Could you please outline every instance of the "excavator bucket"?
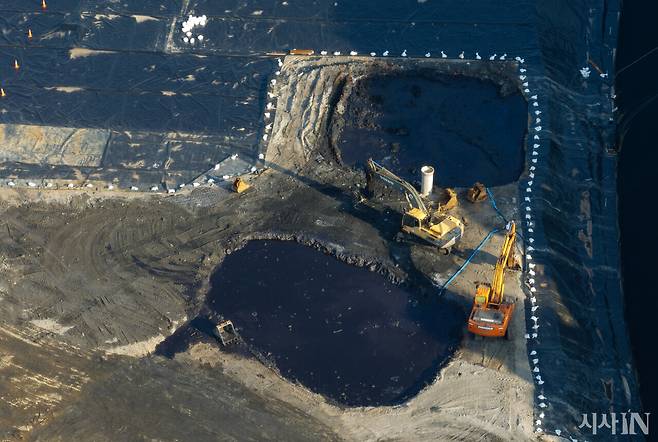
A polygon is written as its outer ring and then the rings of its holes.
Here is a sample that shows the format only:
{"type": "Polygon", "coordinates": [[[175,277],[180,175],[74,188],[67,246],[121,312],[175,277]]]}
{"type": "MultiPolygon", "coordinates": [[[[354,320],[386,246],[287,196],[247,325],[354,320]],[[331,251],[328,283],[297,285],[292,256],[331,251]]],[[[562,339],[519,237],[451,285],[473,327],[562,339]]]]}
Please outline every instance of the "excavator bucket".
{"type": "Polygon", "coordinates": [[[445,188],[445,197],[446,201],[441,206],[442,211],[448,211],[458,206],[458,200],[457,195],[454,189],[450,188],[445,188]]]}
{"type": "Polygon", "coordinates": [[[241,178],[237,177],[233,183],[233,190],[237,193],[241,193],[245,191],[251,187],[251,185],[249,184],[241,178]]]}
{"type": "Polygon", "coordinates": [[[467,191],[467,199],[472,203],[480,202],[486,199],[487,197],[486,191],[486,187],[481,183],[477,182],[467,191]]]}

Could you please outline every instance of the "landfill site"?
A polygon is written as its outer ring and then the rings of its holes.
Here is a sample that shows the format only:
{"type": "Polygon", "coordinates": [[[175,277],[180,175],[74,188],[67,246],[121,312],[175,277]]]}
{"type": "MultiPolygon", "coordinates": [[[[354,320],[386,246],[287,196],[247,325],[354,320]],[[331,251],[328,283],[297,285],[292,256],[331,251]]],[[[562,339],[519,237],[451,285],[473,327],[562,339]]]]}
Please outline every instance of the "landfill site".
{"type": "Polygon", "coordinates": [[[366,2],[312,0],[0,0],[0,213],[0,440],[71,441],[161,440],[514,441],[643,440],[640,429],[631,440],[582,420],[585,414],[638,410],[640,399],[623,312],[616,218],[613,67],[620,2],[504,0],[499,2],[430,0],[366,2]]]}

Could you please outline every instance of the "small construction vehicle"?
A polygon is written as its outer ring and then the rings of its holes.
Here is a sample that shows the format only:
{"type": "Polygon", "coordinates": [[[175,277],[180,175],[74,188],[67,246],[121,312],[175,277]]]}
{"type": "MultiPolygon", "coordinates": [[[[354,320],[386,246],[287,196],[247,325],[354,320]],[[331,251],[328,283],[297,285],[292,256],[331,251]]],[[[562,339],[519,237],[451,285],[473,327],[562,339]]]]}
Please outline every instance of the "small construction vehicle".
{"type": "Polygon", "coordinates": [[[468,189],[467,194],[467,199],[472,203],[483,201],[487,198],[486,188],[481,182],[476,182],[472,187],[468,189]]]}
{"type": "Polygon", "coordinates": [[[441,212],[440,208],[431,214],[420,195],[413,186],[374,161],[370,158],[367,163],[367,175],[369,188],[371,187],[373,177],[377,177],[390,186],[402,192],[405,196],[410,207],[403,214],[401,231],[413,235],[437,247],[447,253],[462,238],[464,230],[462,222],[454,217],[441,212]]]}
{"type": "Polygon", "coordinates": [[[233,324],[231,320],[225,320],[216,325],[213,333],[220,341],[225,348],[227,346],[238,338],[237,333],[233,324]]]}
{"type": "Polygon", "coordinates": [[[244,180],[239,177],[234,180],[233,185],[233,190],[237,193],[239,194],[247,190],[252,186],[249,184],[244,180]]]}
{"type": "Polygon", "coordinates": [[[314,50],[310,49],[291,49],[289,52],[290,55],[302,55],[309,56],[314,55],[314,50]]]}
{"type": "Polygon", "coordinates": [[[477,335],[488,337],[505,337],[509,339],[509,333],[508,329],[515,307],[515,303],[504,300],[504,278],[506,269],[515,267],[515,259],[514,252],[516,237],[516,227],[514,222],[510,221],[507,225],[505,239],[495,267],[493,279],[491,284],[486,283],[478,284],[471,313],[468,322],[468,330],[477,335]]]}

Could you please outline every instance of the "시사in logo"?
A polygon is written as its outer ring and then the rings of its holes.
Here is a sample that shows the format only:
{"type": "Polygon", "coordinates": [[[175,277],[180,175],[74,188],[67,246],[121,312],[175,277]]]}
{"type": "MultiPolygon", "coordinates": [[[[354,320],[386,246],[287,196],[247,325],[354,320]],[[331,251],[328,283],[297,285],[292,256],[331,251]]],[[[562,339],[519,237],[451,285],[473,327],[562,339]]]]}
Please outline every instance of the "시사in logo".
{"type": "Polygon", "coordinates": [[[615,435],[635,435],[640,434],[649,435],[649,423],[650,413],[629,412],[625,413],[582,413],[582,421],[578,428],[590,428],[593,435],[604,433],[615,435]]]}

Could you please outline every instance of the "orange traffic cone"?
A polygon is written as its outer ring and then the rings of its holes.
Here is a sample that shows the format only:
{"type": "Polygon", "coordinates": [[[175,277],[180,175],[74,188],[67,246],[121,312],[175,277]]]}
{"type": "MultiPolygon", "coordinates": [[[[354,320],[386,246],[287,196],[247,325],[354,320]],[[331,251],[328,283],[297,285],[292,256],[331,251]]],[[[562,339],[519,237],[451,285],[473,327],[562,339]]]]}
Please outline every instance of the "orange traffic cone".
{"type": "Polygon", "coordinates": [[[28,29],[28,31],[27,35],[28,39],[32,39],[33,37],[33,35],[31,29],[28,29]]]}
{"type": "Polygon", "coordinates": [[[42,0],[41,3],[41,7],[43,10],[47,9],[47,7],[46,0],[42,0]]]}
{"type": "Polygon", "coordinates": [[[14,69],[17,70],[21,67],[20,66],[18,62],[19,61],[15,59],[14,64],[14,69]]]}
{"type": "Polygon", "coordinates": [[[6,94],[3,88],[0,88],[0,97],[5,97],[6,95],[6,94]]]}

